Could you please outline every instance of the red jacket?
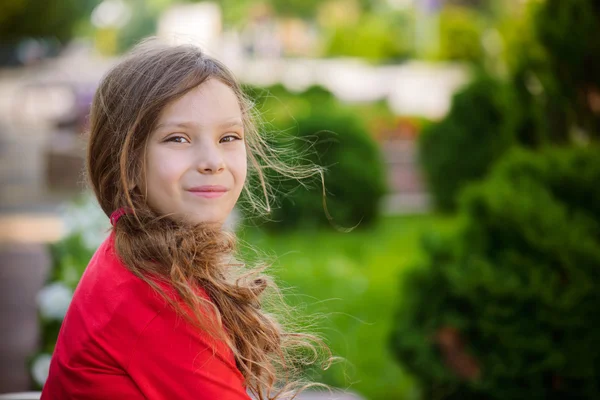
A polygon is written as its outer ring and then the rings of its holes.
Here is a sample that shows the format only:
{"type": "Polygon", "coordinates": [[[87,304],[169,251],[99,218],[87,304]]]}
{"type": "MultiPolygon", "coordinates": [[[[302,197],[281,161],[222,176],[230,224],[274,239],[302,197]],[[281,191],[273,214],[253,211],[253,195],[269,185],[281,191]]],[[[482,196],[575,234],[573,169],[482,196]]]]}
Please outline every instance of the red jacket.
{"type": "Polygon", "coordinates": [[[48,378],[42,392],[41,400],[97,399],[102,400],[139,399],[249,400],[241,374],[237,367],[231,349],[222,342],[217,342],[196,330],[176,313],[150,286],[130,272],[115,254],[113,232],[94,254],[79,283],[61,328],[51,364],[48,378]],[[217,351],[214,355],[210,343],[215,343],[217,351]]]}

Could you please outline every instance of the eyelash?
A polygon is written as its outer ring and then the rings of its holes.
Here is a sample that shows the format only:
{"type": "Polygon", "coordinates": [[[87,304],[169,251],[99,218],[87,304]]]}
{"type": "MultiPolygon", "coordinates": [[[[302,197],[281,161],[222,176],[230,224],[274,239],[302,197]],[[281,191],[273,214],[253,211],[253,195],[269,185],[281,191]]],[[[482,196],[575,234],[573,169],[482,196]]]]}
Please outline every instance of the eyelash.
{"type": "MultiPolygon", "coordinates": [[[[234,139],[234,140],[227,141],[224,143],[229,143],[233,142],[237,140],[241,140],[243,139],[238,136],[234,135],[226,135],[228,136],[224,136],[222,139],[229,137],[235,138],[234,139]]],[[[168,142],[174,142],[173,138],[174,139],[178,139],[181,138],[187,140],[189,140],[183,136],[172,136],[165,141],[168,142]]]]}

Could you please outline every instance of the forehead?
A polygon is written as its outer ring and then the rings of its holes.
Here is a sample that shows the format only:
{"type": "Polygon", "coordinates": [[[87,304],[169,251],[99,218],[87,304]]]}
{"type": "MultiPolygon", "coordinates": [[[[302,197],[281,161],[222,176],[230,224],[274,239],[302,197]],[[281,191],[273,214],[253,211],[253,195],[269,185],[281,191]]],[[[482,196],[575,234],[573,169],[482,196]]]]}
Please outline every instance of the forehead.
{"type": "Polygon", "coordinates": [[[223,121],[238,118],[242,116],[240,105],[238,98],[232,89],[218,80],[214,79],[210,79],[188,92],[180,98],[167,105],[163,110],[159,119],[160,124],[191,122],[200,125],[211,126],[221,124],[223,121]]]}

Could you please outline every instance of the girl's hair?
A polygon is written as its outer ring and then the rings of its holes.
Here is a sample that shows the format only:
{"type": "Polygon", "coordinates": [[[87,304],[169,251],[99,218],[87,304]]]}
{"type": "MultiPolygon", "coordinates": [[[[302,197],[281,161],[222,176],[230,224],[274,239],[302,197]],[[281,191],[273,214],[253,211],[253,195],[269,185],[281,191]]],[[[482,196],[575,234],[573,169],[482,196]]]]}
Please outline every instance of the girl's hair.
{"type": "Polygon", "coordinates": [[[259,133],[256,112],[249,97],[245,95],[233,75],[223,64],[192,45],[169,46],[150,38],[138,45],[104,77],[94,97],[90,118],[90,132],[86,167],[89,181],[101,207],[108,216],[119,207],[129,207],[133,212],[120,218],[114,229],[116,251],[127,267],[159,293],[165,300],[198,329],[224,341],[231,348],[249,391],[260,399],[279,399],[299,392],[307,387],[320,384],[303,381],[301,377],[302,369],[326,356],[322,368],[327,368],[335,358],[318,335],[301,332],[289,317],[289,310],[273,280],[263,273],[265,264],[250,268],[234,260],[238,245],[234,234],[204,225],[175,221],[150,209],[140,188],[145,176],[145,152],[147,141],[162,111],[167,105],[209,79],[217,79],[231,89],[239,100],[243,117],[248,158],[248,177],[244,191],[251,209],[269,211],[271,191],[265,178],[265,170],[274,171],[283,176],[301,179],[313,176],[323,176],[322,167],[308,164],[285,165],[276,152],[259,133]],[[247,189],[250,184],[260,184],[264,197],[256,198],[254,192],[247,189]],[[286,319],[264,310],[268,304],[279,314],[285,310],[286,319]],[[201,289],[210,296],[211,302],[201,295],[201,289]]]}

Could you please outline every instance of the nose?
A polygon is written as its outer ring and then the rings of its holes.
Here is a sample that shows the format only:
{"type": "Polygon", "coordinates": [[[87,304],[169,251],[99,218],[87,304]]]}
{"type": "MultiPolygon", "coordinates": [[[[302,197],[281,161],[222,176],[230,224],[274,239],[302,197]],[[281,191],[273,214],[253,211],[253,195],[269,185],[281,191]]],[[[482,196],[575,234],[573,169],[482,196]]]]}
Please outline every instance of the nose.
{"type": "Polygon", "coordinates": [[[225,169],[225,164],[224,159],[219,149],[215,146],[210,144],[206,144],[198,150],[198,155],[196,163],[196,167],[199,172],[205,174],[213,174],[221,172],[225,169]]]}

